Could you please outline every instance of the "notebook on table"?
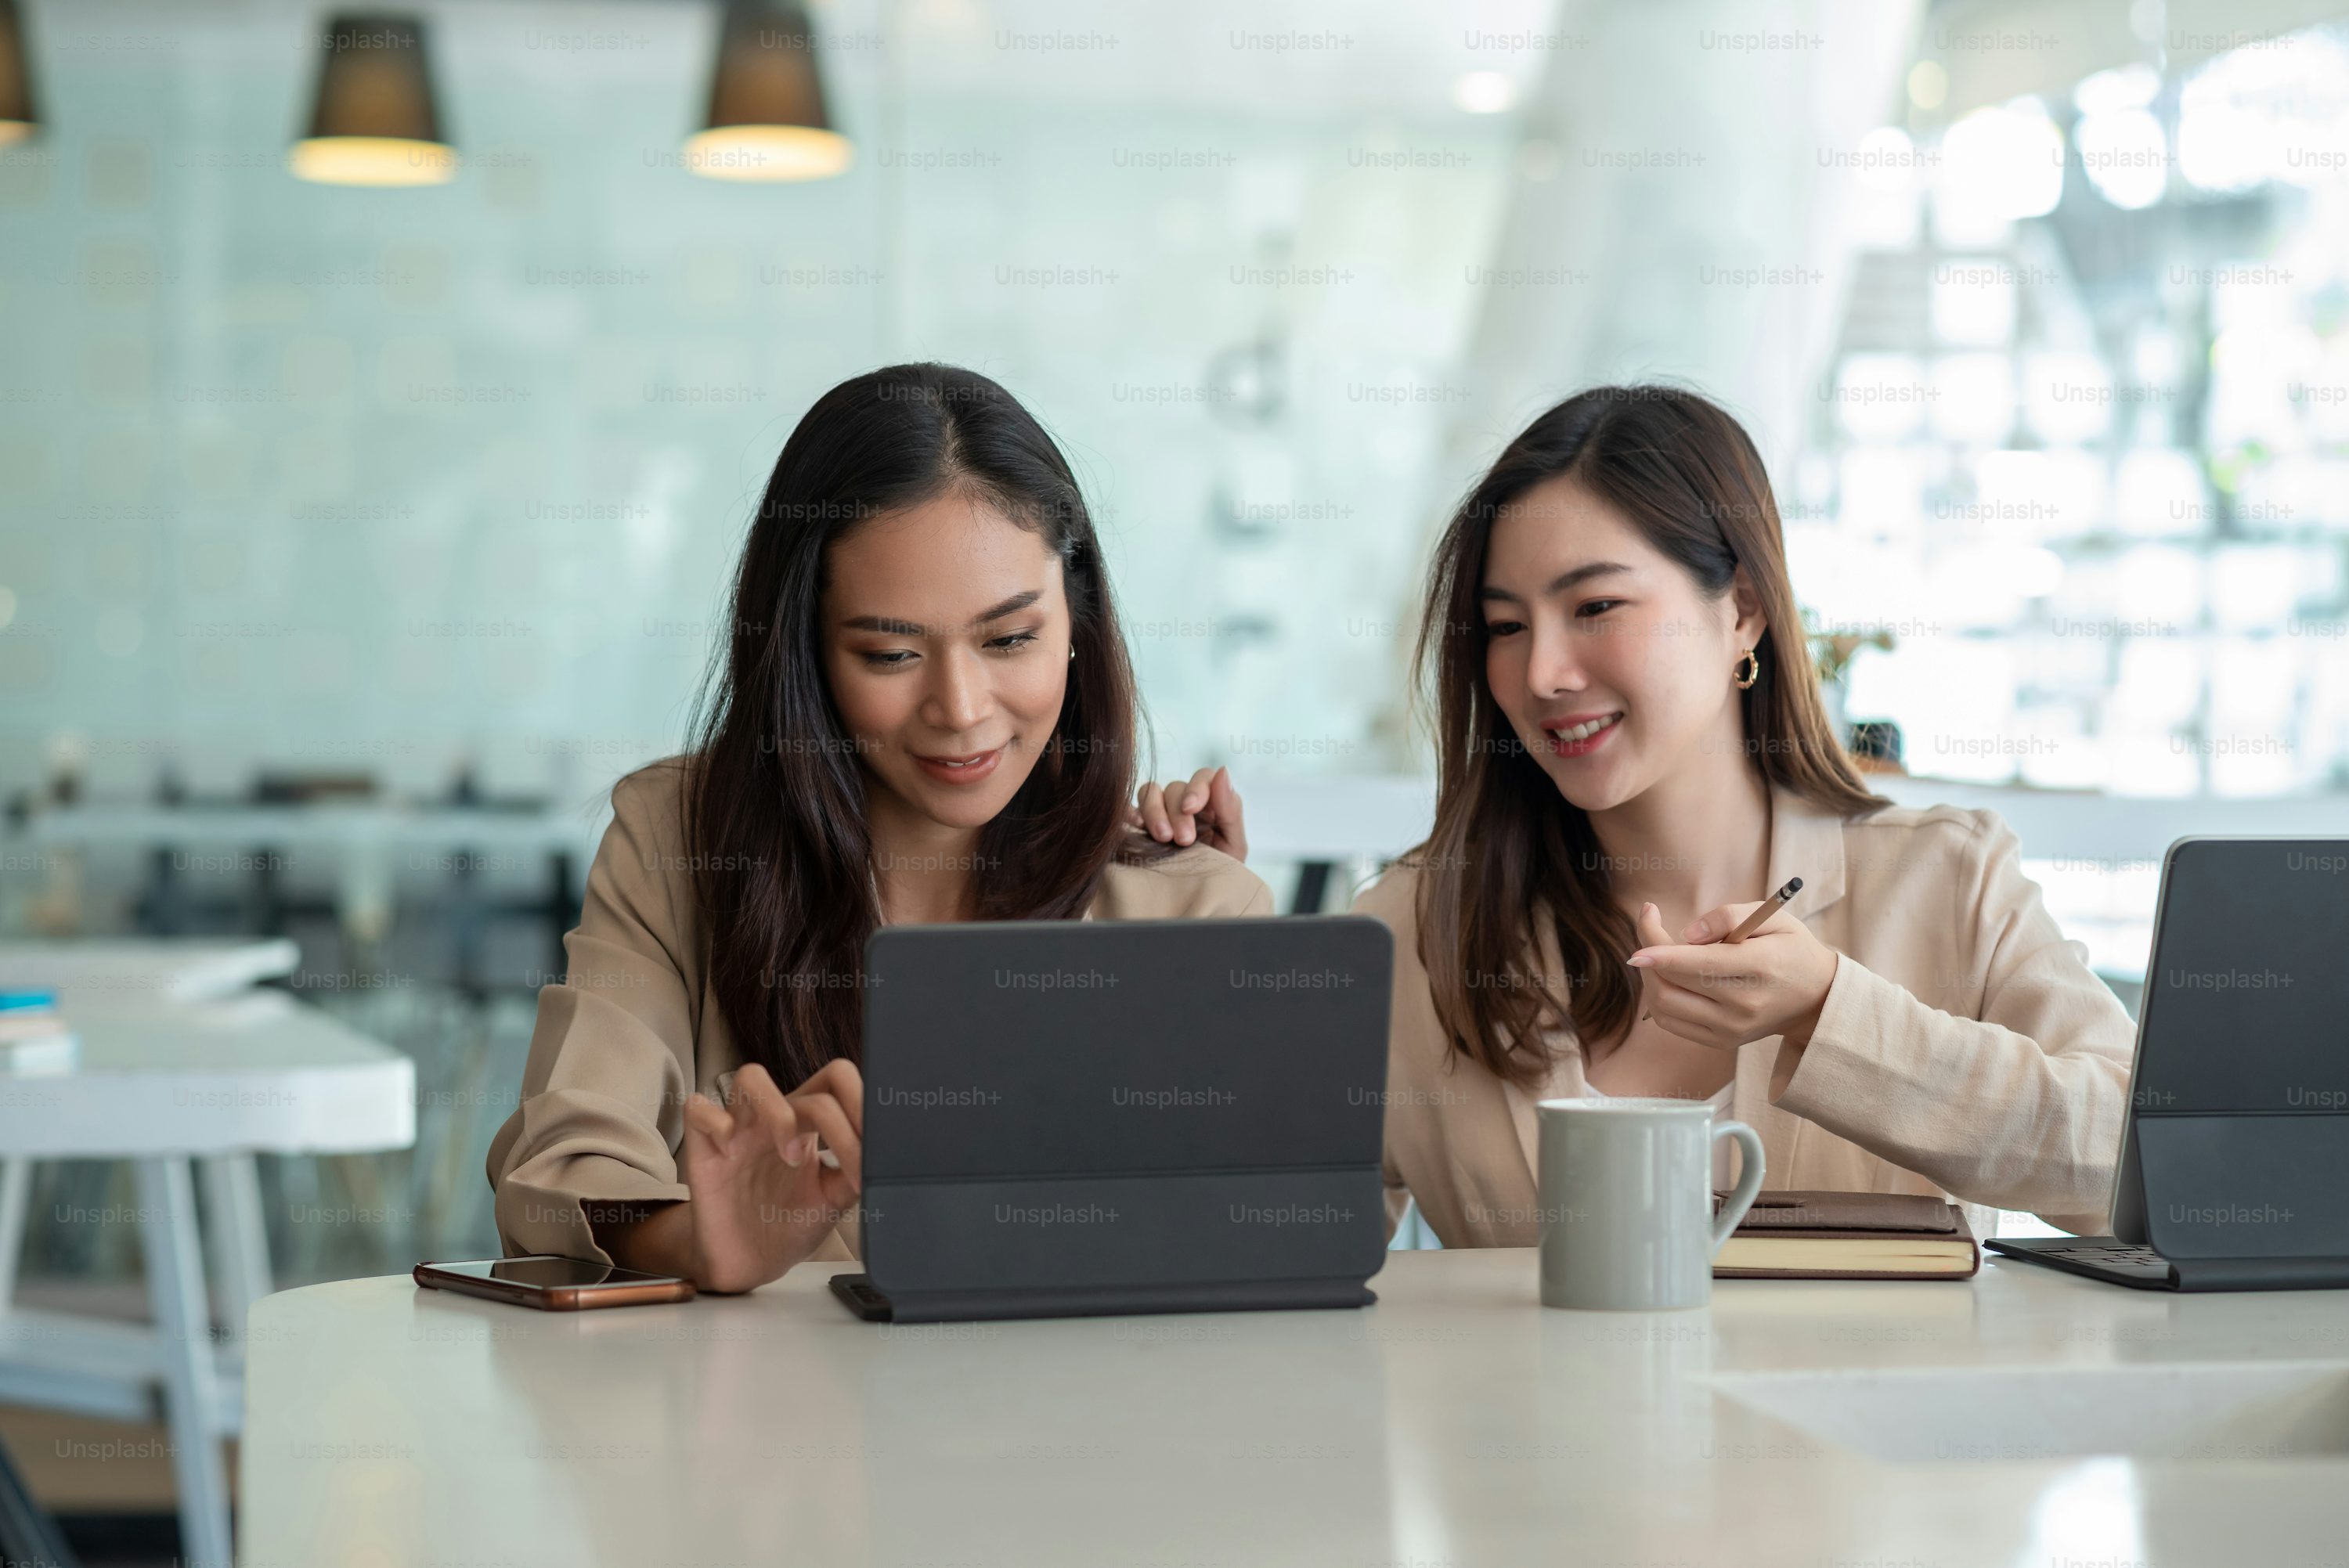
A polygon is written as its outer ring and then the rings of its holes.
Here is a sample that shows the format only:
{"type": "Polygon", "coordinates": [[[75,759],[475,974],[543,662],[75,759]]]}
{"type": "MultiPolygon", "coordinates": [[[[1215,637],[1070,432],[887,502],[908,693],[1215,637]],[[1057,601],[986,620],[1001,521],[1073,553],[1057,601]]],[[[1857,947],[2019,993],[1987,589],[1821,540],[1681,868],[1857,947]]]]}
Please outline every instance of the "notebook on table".
{"type": "MultiPolygon", "coordinates": [[[[1971,1278],[1980,1270],[1980,1250],[1961,1212],[1953,1202],[1925,1195],[1789,1190],[1764,1192],[1713,1260],[1717,1278],[1853,1279],[1971,1278]]],[[[1715,1212],[1727,1194],[1715,1192],[1715,1212]]]]}
{"type": "Polygon", "coordinates": [[[68,1072],[78,1059],[78,1039],[58,1012],[54,993],[47,990],[0,989],[0,1074],[33,1076],[68,1072]]]}

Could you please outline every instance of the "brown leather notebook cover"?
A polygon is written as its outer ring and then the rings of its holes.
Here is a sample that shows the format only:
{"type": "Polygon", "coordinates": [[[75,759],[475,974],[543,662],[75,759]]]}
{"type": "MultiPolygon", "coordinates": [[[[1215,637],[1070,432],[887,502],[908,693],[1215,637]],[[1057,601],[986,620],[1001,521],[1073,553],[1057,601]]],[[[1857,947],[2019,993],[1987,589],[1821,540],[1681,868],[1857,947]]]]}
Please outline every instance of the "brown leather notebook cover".
{"type": "MultiPolygon", "coordinates": [[[[1762,1193],[1733,1235],[1732,1242],[1747,1239],[1831,1243],[1845,1241],[1963,1243],[1964,1267],[1895,1270],[1875,1266],[1857,1258],[1850,1268],[1768,1268],[1716,1264],[1713,1274],[1720,1278],[1905,1280],[1971,1278],[1980,1269],[1980,1249],[1958,1205],[1926,1195],[1787,1190],[1762,1193]]],[[[1715,1212],[1727,1193],[1714,1193],[1715,1212]]]]}

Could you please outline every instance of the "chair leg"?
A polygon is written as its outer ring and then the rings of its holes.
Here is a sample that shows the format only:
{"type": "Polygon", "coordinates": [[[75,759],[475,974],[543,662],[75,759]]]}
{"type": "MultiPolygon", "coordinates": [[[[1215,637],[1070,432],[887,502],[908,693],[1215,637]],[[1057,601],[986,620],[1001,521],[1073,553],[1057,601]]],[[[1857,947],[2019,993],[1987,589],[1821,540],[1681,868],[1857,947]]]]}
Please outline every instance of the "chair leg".
{"type": "Polygon", "coordinates": [[[78,1568],[78,1562],[50,1515],[32,1497],[4,1447],[0,1447],[0,1564],[39,1564],[43,1568],[78,1568]]]}
{"type": "Polygon", "coordinates": [[[219,1439],[219,1401],[194,1185],[188,1160],[165,1157],[137,1161],[141,1245],[155,1328],[165,1350],[165,1404],[171,1440],[182,1539],[181,1560],[189,1568],[233,1568],[225,1470],[219,1439]]]}
{"type": "Polygon", "coordinates": [[[1333,867],[1332,861],[1312,861],[1299,863],[1289,913],[1294,914],[1317,914],[1321,912],[1333,867]]]}
{"type": "Polygon", "coordinates": [[[0,1315],[5,1315],[13,1305],[14,1288],[23,1250],[31,1191],[32,1161],[25,1157],[10,1157],[0,1161],[0,1315]]]}

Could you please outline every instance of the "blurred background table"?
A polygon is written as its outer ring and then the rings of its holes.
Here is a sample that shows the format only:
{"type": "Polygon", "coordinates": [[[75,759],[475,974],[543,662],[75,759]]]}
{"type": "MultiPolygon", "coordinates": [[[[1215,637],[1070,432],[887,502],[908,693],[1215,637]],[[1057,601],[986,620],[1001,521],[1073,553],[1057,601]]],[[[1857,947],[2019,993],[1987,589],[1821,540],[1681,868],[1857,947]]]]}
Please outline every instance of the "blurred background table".
{"type": "Polygon", "coordinates": [[[69,1002],[68,1019],[81,1041],[78,1064],[61,1074],[0,1077],[0,1402],[133,1422],[161,1415],[170,1431],[184,1557],[218,1564],[229,1562],[228,1497],[219,1440],[240,1429],[243,1326],[250,1305],[273,1289],[256,1154],[354,1153],[407,1148],[415,1140],[415,1075],[409,1059],[278,990],[250,990],[184,1003],[152,999],[173,975],[222,974],[223,944],[204,944],[176,971],[168,957],[142,971],[120,944],[99,944],[77,982],[71,964],[51,971],[70,996],[92,976],[133,977],[109,1000],[69,1002]],[[59,1213],[60,1221],[130,1224],[138,1233],[151,1322],[142,1325],[16,1305],[15,1272],[24,1242],[35,1160],[121,1160],[133,1164],[138,1202],[128,1212],[59,1213]]]}
{"type": "Polygon", "coordinates": [[[292,975],[301,960],[297,944],[285,937],[155,938],[121,937],[0,942],[0,990],[45,989],[56,992],[63,1008],[143,1000],[163,1003],[191,1003],[244,991],[259,983],[292,975]]]}

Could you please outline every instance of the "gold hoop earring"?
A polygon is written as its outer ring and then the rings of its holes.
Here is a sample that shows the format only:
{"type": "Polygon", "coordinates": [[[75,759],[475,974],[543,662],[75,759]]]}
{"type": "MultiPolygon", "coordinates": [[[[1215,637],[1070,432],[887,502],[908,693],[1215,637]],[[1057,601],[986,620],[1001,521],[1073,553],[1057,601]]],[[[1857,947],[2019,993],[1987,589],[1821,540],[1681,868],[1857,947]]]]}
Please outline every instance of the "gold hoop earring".
{"type": "Polygon", "coordinates": [[[1744,650],[1742,662],[1744,668],[1743,673],[1734,678],[1734,683],[1739,690],[1750,689],[1759,678],[1761,668],[1755,651],[1752,646],[1744,650]]]}

